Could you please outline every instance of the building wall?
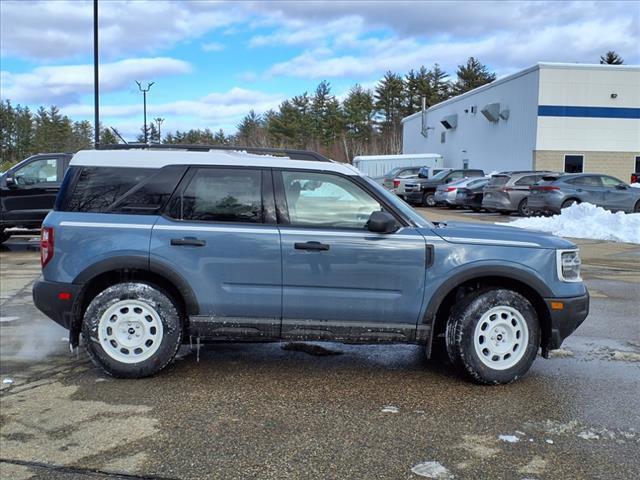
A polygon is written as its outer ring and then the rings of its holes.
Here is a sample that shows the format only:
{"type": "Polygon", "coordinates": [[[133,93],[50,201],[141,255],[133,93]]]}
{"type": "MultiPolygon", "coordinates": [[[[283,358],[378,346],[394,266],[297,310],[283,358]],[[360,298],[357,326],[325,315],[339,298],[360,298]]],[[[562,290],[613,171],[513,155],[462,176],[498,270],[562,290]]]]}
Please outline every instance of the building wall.
{"type": "Polygon", "coordinates": [[[583,170],[586,173],[602,173],[610,175],[626,182],[630,182],[630,174],[635,170],[635,158],[640,155],[640,151],[630,152],[611,152],[575,150],[575,151],[538,150],[533,152],[533,168],[537,170],[546,170],[563,172],[564,168],[564,159],[565,155],[584,155],[583,170]]]}
{"type": "Polygon", "coordinates": [[[469,168],[481,168],[486,171],[528,169],[532,167],[532,152],[535,148],[538,92],[538,69],[535,67],[498,81],[437,105],[427,110],[427,125],[431,128],[426,139],[421,133],[422,120],[420,112],[403,120],[403,153],[437,153],[443,155],[445,166],[459,168],[463,166],[463,159],[469,159],[469,168]],[[507,121],[500,119],[496,124],[489,121],[479,112],[485,105],[496,102],[501,103],[501,109],[509,108],[509,117],[507,121]],[[444,116],[458,114],[458,124],[455,130],[445,130],[440,121],[444,116]],[[446,131],[445,143],[441,143],[441,133],[446,131]],[[471,113],[471,106],[476,106],[476,114],[471,113]]]}

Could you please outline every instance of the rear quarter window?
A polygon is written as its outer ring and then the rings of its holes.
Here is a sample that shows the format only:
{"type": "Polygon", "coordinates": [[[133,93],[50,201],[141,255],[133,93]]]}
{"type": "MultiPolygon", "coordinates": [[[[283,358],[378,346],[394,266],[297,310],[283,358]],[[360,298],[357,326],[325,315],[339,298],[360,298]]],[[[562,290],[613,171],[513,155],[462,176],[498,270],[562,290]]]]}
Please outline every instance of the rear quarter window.
{"type": "Polygon", "coordinates": [[[503,175],[495,175],[490,178],[488,185],[490,187],[497,187],[502,186],[506,184],[510,178],[509,176],[503,175]]]}

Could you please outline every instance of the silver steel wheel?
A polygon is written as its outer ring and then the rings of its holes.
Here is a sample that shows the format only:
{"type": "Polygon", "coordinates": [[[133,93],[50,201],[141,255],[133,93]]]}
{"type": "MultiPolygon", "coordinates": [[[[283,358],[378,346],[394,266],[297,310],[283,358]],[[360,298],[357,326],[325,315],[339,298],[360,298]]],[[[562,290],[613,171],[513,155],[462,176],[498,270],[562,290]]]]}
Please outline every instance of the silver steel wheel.
{"type": "Polygon", "coordinates": [[[101,317],[98,325],[99,341],[104,351],[113,359],[123,363],[131,364],[141,362],[151,357],[157,351],[161,344],[163,336],[163,326],[159,316],[155,309],[144,303],[133,299],[127,299],[118,302],[108,308],[101,317]]]}
{"type": "Polygon", "coordinates": [[[474,346],[478,357],[483,364],[495,370],[506,370],[517,364],[523,357],[527,348],[529,336],[529,330],[525,319],[519,311],[509,306],[496,306],[484,313],[476,326],[474,334],[474,346]]]}

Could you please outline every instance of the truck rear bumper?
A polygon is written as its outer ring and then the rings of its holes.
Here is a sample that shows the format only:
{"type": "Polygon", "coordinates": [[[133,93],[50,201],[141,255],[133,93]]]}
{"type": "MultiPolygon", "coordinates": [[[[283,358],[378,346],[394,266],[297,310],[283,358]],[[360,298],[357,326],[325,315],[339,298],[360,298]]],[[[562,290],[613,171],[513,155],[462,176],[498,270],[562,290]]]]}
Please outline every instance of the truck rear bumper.
{"type": "Polygon", "coordinates": [[[81,289],[81,285],[46,281],[41,276],[35,283],[32,290],[32,294],[35,306],[42,312],[57,323],[67,329],[71,327],[73,316],[73,310],[78,295],[81,289]]]}

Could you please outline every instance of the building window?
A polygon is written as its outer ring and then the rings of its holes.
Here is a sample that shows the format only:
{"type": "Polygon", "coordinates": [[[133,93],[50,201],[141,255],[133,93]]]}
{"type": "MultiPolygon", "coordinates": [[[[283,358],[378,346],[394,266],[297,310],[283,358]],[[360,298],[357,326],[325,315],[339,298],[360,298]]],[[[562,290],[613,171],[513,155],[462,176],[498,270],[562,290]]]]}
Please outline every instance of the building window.
{"type": "Polygon", "coordinates": [[[583,171],[584,155],[565,155],[564,168],[564,173],[582,173],[583,171]]]}
{"type": "Polygon", "coordinates": [[[441,132],[440,142],[443,143],[445,143],[446,139],[446,131],[442,131],[444,132],[441,132]]]}
{"type": "Polygon", "coordinates": [[[636,173],[640,172],[640,156],[636,156],[635,159],[635,168],[634,172],[636,173]]]}

